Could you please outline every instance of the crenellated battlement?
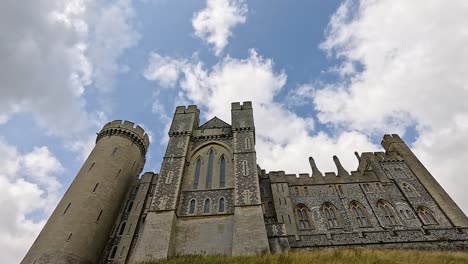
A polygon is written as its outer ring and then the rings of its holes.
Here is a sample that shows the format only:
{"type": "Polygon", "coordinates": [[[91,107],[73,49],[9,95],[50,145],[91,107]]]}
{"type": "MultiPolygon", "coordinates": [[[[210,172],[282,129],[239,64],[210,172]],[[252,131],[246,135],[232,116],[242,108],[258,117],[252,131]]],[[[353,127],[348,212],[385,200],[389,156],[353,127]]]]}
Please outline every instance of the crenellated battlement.
{"type": "Polygon", "coordinates": [[[404,143],[404,142],[400,137],[398,134],[385,134],[382,141],[381,142],[382,147],[386,150],[388,150],[391,144],[396,143],[404,143]]]}
{"type": "Polygon", "coordinates": [[[268,174],[272,183],[287,183],[291,186],[306,185],[313,185],[336,184],[354,183],[369,182],[375,182],[380,180],[377,177],[374,172],[370,172],[351,171],[351,174],[343,177],[339,176],[334,172],[325,172],[324,176],[314,177],[307,173],[291,174],[287,174],[283,171],[270,171],[268,174]]]}
{"type": "Polygon", "coordinates": [[[252,109],[252,102],[250,101],[246,101],[241,104],[240,102],[235,102],[231,103],[231,109],[234,110],[239,110],[252,109]]]}
{"type": "Polygon", "coordinates": [[[96,143],[102,138],[106,136],[119,136],[126,137],[139,146],[144,157],[150,144],[148,135],[143,128],[138,125],[137,126],[131,121],[114,120],[106,124],[101,130],[98,134],[96,139],[96,143]]]}
{"type": "Polygon", "coordinates": [[[187,106],[177,106],[176,109],[175,113],[177,114],[194,113],[200,113],[200,111],[197,107],[196,105],[191,105],[187,106]]]}

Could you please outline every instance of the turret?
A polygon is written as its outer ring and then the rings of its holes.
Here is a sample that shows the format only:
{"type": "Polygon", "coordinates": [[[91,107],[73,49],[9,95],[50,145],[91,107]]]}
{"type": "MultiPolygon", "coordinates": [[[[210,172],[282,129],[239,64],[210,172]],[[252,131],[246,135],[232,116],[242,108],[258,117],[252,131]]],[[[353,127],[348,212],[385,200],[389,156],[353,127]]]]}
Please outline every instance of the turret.
{"type": "Polygon", "coordinates": [[[21,263],[26,264],[67,263],[74,264],[97,263],[106,244],[120,206],[130,185],[137,180],[138,176],[145,162],[145,157],[149,144],[149,138],[142,128],[128,121],[115,120],[106,124],[98,134],[95,146],[36,240],[21,263]]]}

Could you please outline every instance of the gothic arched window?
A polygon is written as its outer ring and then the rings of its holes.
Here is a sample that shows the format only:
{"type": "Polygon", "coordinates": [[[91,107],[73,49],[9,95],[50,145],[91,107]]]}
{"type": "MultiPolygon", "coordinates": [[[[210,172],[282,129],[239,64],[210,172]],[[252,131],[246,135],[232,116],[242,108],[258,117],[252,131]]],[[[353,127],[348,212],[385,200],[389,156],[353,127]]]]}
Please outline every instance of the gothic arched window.
{"type": "Polygon", "coordinates": [[[165,183],[167,184],[171,184],[173,177],[173,172],[171,171],[169,171],[167,176],[166,179],[165,183]]]}
{"type": "Polygon", "coordinates": [[[220,181],[219,186],[220,188],[224,188],[225,186],[225,170],[226,162],[224,156],[222,156],[220,162],[220,181]]]}
{"type": "Polygon", "coordinates": [[[329,228],[331,228],[338,227],[339,225],[338,215],[337,212],[336,207],[332,204],[328,202],[327,202],[323,204],[322,209],[323,214],[324,214],[328,224],[329,228]]]}
{"type": "Polygon", "coordinates": [[[403,185],[401,185],[405,193],[408,197],[415,197],[419,196],[417,192],[416,191],[413,186],[405,182],[403,183],[401,184],[403,185]]]}
{"type": "Polygon", "coordinates": [[[209,155],[208,166],[206,180],[206,188],[209,189],[211,188],[212,184],[213,169],[214,151],[215,150],[211,149],[209,155]]]}
{"type": "Polygon", "coordinates": [[[204,213],[210,213],[211,202],[209,198],[207,198],[206,200],[205,198],[204,207],[204,213]]]}
{"type": "Polygon", "coordinates": [[[201,163],[201,159],[199,157],[196,162],[195,175],[194,180],[193,189],[198,189],[199,178],[200,176],[201,163]]]}
{"type": "Polygon", "coordinates": [[[218,212],[224,212],[225,210],[225,200],[224,198],[220,198],[219,203],[218,212]]]}
{"type": "Polygon", "coordinates": [[[431,210],[425,207],[419,207],[417,210],[419,216],[422,220],[425,225],[436,225],[438,224],[431,210]]]}
{"type": "Polygon", "coordinates": [[[197,200],[193,199],[191,201],[190,199],[189,208],[189,214],[194,214],[195,212],[196,205],[196,201],[197,200]]]}
{"type": "Polygon", "coordinates": [[[305,196],[309,195],[308,188],[306,187],[304,187],[304,195],[307,195],[305,196]]]}
{"type": "Polygon", "coordinates": [[[383,215],[387,225],[398,225],[398,221],[396,217],[395,211],[391,205],[386,201],[380,200],[379,202],[378,200],[377,207],[379,208],[383,215]]]}
{"type": "Polygon", "coordinates": [[[310,219],[310,213],[307,207],[303,204],[298,204],[295,209],[295,211],[298,221],[298,225],[299,229],[307,229],[311,228],[312,224],[311,226],[312,221],[310,219]]]}
{"type": "Polygon", "coordinates": [[[364,227],[369,225],[369,222],[367,218],[367,214],[365,212],[363,205],[356,201],[354,201],[350,203],[350,209],[359,226],[360,227],[364,227]]]}
{"type": "Polygon", "coordinates": [[[299,188],[297,187],[295,187],[295,192],[298,197],[300,194],[299,188]]]}
{"type": "Polygon", "coordinates": [[[114,245],[112,248],[108,258],[110,260],[114,259],[115,256],[117,251],[117,245],[114,245]]]}
{"type": "Polygon", "coordinates": [[[121,236],[122,235],[124,231],[126,226],[126,222],[123,222],[120,227],[118,234],[118,236],[121,236]]]}

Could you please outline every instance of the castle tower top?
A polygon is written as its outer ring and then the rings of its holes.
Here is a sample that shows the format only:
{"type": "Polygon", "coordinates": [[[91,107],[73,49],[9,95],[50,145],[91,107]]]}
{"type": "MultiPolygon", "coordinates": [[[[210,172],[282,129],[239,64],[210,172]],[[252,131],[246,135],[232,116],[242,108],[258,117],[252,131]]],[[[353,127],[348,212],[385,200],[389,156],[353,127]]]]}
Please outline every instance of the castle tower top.
{"type": "Polygon", "coordinates": [[[143,156],[145,156],[150,143],[148,135],[143,128],[138,125],[137,124],[136,128],[134,123],[129,121],[115,120],[110,122],[105,125],[98,134],[96,139],[96,143],[102,138],[106,136],[110,136],[115,135],[129,138],[131,140],[137,145],[138,145],[143,156]]]}

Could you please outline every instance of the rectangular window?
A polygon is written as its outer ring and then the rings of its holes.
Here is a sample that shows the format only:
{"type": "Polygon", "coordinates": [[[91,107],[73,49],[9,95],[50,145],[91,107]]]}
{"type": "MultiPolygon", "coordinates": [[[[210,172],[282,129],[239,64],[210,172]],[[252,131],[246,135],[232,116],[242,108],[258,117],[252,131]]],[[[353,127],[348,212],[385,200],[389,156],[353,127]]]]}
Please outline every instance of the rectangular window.
{"type": "Polygon", "coordinates": [[[291,223],[291,218],[289,214],[288,217],[290,225],[292,222],[291,223]]]}
{"type": "Polygon", "coordinates": [[[284,217],[284,215],[281,215],[282,219],[282,222],[285,223],[286,223],[284,217]]]}
{"type": "Polygon", "coordinates": [[[99,222],[100,218],[102,214],[103,210],[100,210],[100,214],[99,212],[97,219],[96,220],[96,222],[99,222]]]}
{"type": "Polygon", "coordinates": [[[281,198],[279,198],[279,203],[281,206],[281,198]]]}
{"type": "Polygon", "coordinates": [[[96,183],[96,184],[92,192],[95,193],[98,187],[99,183],[96,183]]]}

